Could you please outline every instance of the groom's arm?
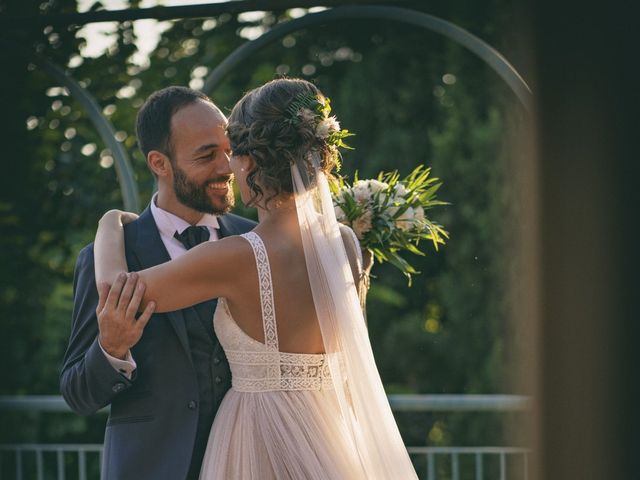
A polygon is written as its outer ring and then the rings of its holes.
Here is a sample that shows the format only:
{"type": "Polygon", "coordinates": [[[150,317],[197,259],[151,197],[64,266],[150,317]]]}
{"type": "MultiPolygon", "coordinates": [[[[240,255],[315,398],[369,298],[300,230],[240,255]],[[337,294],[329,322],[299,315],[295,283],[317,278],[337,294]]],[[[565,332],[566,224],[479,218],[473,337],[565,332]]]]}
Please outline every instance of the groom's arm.
{"type": "Polygon", "coordinates": [[[61,393],[74,412],[84,415],[91,414],[110,403],[115,396],[132,386],[132,380],[115,368],[109,361],[98,340],[99,332],[96,310],[98,303],[98,294],[95,282],[93,250],[93,245],[89,245],[79,253],[74,275],[74,306],[72,318],[72,328],[67,350],[64,357],[60,378],[61,393]]]}

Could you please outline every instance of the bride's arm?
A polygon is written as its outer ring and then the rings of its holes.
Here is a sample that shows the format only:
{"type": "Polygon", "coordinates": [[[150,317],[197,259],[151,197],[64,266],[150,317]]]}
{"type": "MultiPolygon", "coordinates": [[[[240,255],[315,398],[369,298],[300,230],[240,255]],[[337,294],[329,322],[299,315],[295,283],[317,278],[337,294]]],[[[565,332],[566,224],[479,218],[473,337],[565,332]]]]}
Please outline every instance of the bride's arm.
{"type": "Polygon", "coordinates": [[[369,287],[370,273],[373,262],[369,251],[362,252],[359,241],[351,228],[344,225],[339,225],[340,231],[352,272],[356,288],[365,320],[366,322],[366,298],[369,287]]]}
{"type": "Polygon", "coordinates": [[[96,285],[106,284],[113,285],[119,273],[128,271],[128,268],[125,255],[125,250],[123,224],[126,220],[125,215],[128,213],[117,210],[111,210],[103,215],[99,222],[94,243],[94,254],[96,285]]]}
{"type": "MultiPolygon", "coordinates": [[[[233,288],[247,258],[251,258],[247,253],[247,243],[237,237],[230,237],[214,242],[206,242],[193,248],[177,259],[137,272],[141,283],[146,286],[140,310],[143,310],[149,301],[154,301],[156,305],[155,312],[164,312],[178,310],[217,297],[228,297],[232,295],[233,288]]],[[[107,212],[100,222],[94,247],[96,279],[97,284],[105,283],[113,284],[119,273],[127,270],[124,246],[124,236],[121,212],[107,212]]]]}

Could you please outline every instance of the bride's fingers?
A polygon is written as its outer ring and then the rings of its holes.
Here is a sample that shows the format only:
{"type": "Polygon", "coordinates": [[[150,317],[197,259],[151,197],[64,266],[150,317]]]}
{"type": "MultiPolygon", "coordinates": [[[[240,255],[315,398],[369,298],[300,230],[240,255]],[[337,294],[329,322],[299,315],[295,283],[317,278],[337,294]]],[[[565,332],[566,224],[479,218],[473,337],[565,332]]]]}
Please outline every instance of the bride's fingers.
{"type": "Polygon", "coordinates": [[[122,212],[121,215],[121,221],[123,225],[125,225],[137,220],[138,216],[137,214],[130,212],[122,212]]]}
{"type": "Polygon", "coordinates": [[[109,291],[105,306],[107,308],[110,310],[116,309],[121,292],[127,278],[126,273],[123,272],[119,274],[116,280],[109,291]]]}
{"type": "Polygon", "coordinates": [[[139,310],[146,286],[142,281],[138,281],[135,290],[127,307],[126,312],[126,317],[129,321],[136,322],[136,316],[139,310]]]}
{"type": "Polygon", "coordinates": [[[135,273],[128,274],[128,275],[120,296],[118,304],[118,310],[124,313],[127,309],[136,286],[138,278],[138,275],[135,273]]]}
{"type": "Polygon", "coordinates": [[[138,327],[141,334],[148,322],[154,311],[156,306],[155,302],[150,301],[146,306],[143,312],[138,318],[136,322],[136,327],[138,327]]]}

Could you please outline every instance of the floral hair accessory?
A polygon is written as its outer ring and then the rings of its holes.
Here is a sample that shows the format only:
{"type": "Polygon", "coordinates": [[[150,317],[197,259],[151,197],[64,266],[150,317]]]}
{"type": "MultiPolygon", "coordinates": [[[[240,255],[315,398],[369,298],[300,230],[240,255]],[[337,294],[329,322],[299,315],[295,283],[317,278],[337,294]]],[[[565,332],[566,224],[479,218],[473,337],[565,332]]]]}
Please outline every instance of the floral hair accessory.
{"type": "Polygon", "coordinates": [[[288,107],[287,111],[288,117],[286,121],[292,125],[297,126],[303,123],[315,123],[315,132],[317,138],[326,142],[326,144],[334,149],[340,148],[353,149],[344,142],[344,138],[355,135],[346,129],[341,129],[340,125],[335,116],[330,116],[331,110],[330,99],[325,97],[315,95],[309,92],[305,92],[297,95],[288,107]]]}

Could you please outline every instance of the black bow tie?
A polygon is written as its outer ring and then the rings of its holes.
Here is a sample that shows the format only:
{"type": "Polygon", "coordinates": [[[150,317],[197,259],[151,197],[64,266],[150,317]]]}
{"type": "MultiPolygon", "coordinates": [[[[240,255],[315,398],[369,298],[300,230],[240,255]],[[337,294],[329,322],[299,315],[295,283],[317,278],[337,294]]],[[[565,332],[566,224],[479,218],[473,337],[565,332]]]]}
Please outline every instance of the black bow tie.
{"type": "Polygon", "coordinates": [[[201,243],[209,240],[210,236],[210,232],[206,226],[190,226],[181,233],[175,232],[174,237],[180,241],[185,247],[188,250],[201,243]]]}

